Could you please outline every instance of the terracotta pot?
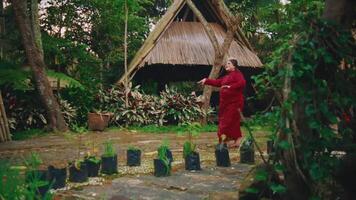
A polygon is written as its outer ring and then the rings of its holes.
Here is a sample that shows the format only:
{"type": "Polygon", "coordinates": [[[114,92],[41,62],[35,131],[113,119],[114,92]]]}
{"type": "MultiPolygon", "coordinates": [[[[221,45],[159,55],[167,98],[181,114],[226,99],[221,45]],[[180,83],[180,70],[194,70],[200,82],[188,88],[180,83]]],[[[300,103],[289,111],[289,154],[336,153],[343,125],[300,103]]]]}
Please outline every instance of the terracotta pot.
{"type": "Polygon", "coordinates": [[[111,114],[109,113],[88,113],[88,124],[89,130],[98,131],[103,131],[108,125],[109,121],[111,117],[111,114]]]}

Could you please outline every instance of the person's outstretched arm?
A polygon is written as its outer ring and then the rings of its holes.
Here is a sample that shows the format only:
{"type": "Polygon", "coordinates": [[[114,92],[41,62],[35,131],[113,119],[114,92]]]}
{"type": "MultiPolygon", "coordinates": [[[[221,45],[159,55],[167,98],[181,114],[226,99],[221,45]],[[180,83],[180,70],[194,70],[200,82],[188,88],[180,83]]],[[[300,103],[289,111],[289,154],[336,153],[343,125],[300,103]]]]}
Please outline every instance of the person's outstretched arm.
{"type": "Polygon", "coordinates": [[[201,80],[198,82],[198,83],[202,85],[209,85],[217,87],[221,87],[221,83],[222,81],[221,77],[220,79],[211,79],[205,78],[201,80]]]}

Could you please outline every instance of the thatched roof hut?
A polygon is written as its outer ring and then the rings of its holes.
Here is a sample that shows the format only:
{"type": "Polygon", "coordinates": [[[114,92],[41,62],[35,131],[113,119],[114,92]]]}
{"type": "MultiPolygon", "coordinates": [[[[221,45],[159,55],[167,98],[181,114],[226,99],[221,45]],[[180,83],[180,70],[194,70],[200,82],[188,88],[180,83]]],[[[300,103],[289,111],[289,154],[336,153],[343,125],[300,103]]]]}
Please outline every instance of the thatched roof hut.
{"type": "MultiPolygon", "coordinates": [[[[185,76],[186,77],[196,74],[201,77],[204,74],[208,74],[214,61],[214,49],[206,33],[202,24],[198,22],[196,17],[187,5],[185,0],[176,0],[157,24],[131,62],[128,67],[128,72],[121,77],[119,82],[123,83],[127,76],[130,81],[137,71],[145,71],[144,76],[149,77],[151,75],[161,79],[164,72],[166,78],[172,76],[183,81],[185,76]],[[177,72],[181,70],[185,72],[180,78],[177,72]],[[202,75],[201,71],[204,71],[202,75]]],[[[228,57],[232,57],[236,58],[241,66],[251,68],[258,68],[262,67],[262,63],[250,47],[247,41],[242,39],[242,32],[237,32],[228,53],[228,57]]],[[[226,23],[213,6],[210,0],[202,2],[196,3],[197,7],[210,24],[220,44],[222,44],[226,34],[226,23]]]]}

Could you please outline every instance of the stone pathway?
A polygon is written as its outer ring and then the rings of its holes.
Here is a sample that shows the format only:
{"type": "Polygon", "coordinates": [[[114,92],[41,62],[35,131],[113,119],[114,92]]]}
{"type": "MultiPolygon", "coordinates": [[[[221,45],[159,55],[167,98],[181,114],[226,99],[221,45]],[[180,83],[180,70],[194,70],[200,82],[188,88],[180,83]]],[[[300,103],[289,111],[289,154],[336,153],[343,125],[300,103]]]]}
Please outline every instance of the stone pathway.
{"type": "Polygon", "coordinates": [[[78,153],[81,157],[92,147],[87,143],[95,142],[99,149],[98,155],[101,155],[102,149],[102,143],[109,139],[113,141],[119,156],[119,174],[115,176],[101,178],[99,183],[92,184],[92,179],[87,183],[81,185],[69,184],[70,188],[55,192],[56,199],[72,200],[77,199],[121,200],[129,199],[136,200],[190,199],[208,199],[217,200],[222,199],[227,200],[234,199],[238,199],[238,189],[242,180],[251,168],[251,165],[239,164],[239,156],[237,150],[230,151],[230,155],[232,167],[225,168],[215,167],[214,145],[216,142],[216,137],[215,133],[203,133],[193,141],[197,144],[201,159],[202,171],[190,172],[184,170],[184,164],[182,156],[182,147],[187,137],[174,134],[146,134],[124,131],[111,131],[102,133],[94,132],[84,135],[80,138],[76,136],[54,135],[23,141],[4,143],[0,145],[0,160],[6,159],[17,165],[21,165],[24,157],[28,156],[30,152],[34,152],[38,153],[44,162],[44,166],[52,164],[56,165],[60,164],[64,165],[78,157],[78,153]],[[156,156],[157,148],[161,143],[164,138],[169,140],[171,149],[174,157],[173,167],[171,176],[158,178],[153,176],[153,160],[156,156]],[[139,167],[126,167],[126,150],[130,145],[138,146],[143,151],[142,160],[142,165],[139,167]]]}
{"type": "Polygon", "coordinates": [[[206,168],[200,171],[187,171],[181,170],[168,177],[155,177],[151,175],[126,176],[113,179],[110,184],[97,186],[87,186],[78,191],[74,190],[61,194],[60,196],[65,199],[86,199],[90,200],[99,199],[122,200],[131,199],[136,200],[199,200],[203,199],[220,200],[229,200],[238,199],[238,189],[241,181],[252,166],[244,164],[235,164],[227,168],[205,166],[206,168]]]}

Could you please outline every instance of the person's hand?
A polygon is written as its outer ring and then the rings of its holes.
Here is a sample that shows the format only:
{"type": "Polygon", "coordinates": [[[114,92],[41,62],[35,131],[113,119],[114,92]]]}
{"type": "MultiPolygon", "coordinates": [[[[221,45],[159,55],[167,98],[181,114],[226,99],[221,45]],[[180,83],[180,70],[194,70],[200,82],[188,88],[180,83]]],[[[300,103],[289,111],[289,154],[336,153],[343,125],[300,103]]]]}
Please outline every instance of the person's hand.
{"type": "Polygon", "coordinates": [[[203,79],[196,83],[203,85],[205,84],[206,80],[206,78],[203,79]]]}
{"type": "Polygon", "coordinates": [[[221,88],[228,88],[232,87],[228,85],[225,85],[221,86],[221,88]]]}

